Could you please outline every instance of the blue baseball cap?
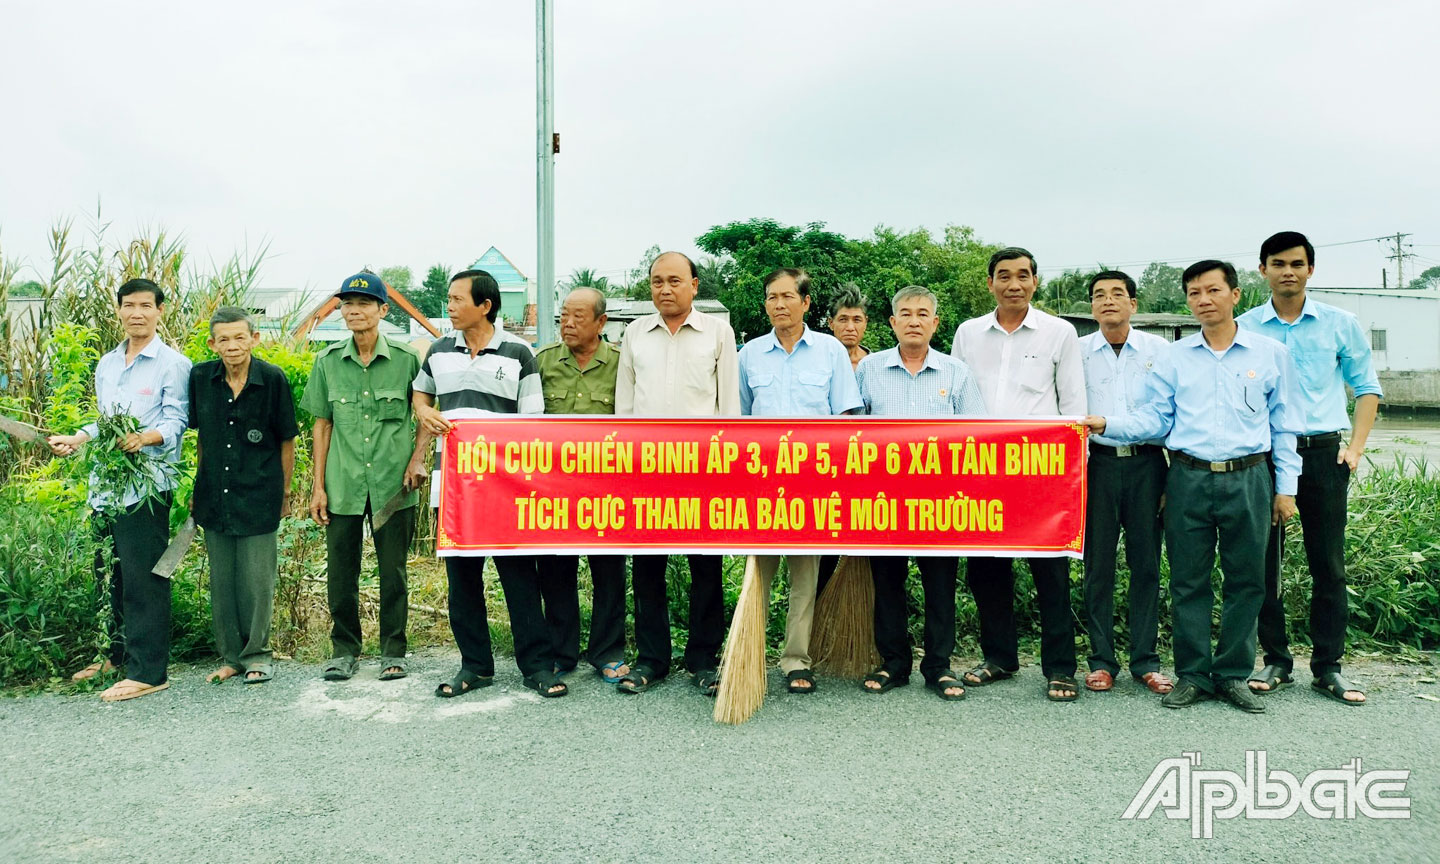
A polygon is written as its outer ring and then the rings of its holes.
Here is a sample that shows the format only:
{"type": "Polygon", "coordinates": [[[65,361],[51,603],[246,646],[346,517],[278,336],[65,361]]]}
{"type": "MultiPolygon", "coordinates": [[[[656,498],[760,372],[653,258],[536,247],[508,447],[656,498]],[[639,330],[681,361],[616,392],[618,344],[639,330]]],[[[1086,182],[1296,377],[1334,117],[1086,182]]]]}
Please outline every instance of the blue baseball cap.
{"type": "Polygon", "coordinates": [[[342,298],[348,295],[360,295],[374,297],[382,304],[388,304],[388,294],[383,280],[377,274],[361,272],[346,278],[342,283],[340,290],[336,292],[335,297],[342,298]]]}

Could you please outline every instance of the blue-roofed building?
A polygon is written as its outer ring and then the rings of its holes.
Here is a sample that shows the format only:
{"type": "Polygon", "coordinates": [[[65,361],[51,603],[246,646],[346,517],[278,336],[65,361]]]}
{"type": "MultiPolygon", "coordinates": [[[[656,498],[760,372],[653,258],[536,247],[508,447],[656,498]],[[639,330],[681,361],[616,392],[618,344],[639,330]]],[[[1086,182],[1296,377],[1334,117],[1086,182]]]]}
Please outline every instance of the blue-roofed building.
{"type": "Polygon", "coordinates": [[[506,256],[492,245],[484,254],[470,265],[469,269],[485,270],[496,279],[501,296],[500,315],[505,321],[506,328],[514,332],[522,332],[528,328],[532,333],[535,326],[534,285],[506,256]]]}

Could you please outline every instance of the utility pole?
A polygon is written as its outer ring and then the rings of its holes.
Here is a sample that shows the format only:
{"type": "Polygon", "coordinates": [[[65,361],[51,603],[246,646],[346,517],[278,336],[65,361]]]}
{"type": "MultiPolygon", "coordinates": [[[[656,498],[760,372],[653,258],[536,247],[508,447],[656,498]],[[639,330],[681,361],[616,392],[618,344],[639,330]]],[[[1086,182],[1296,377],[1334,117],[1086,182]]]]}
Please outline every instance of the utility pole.
{"type": "Polygon", "coordinates": [[[537,343],[542,346],[555,340],[554,156],[558,151],[558,136],[554,132],[553,99],[553,46],[554,18],[552,0],[536,0],[537,168],[537,343]]]}
{"type": "Polygon", "coordinates": [[[1386,256],[1396,262],[1397,272],[1397,288],[1402,289],[1406,288],[1403,276],[1403,261],[1410,253],[1406,251],[1412,245],[1403,243],[1404,238],[1412,235],[1398,232],[1396,234],[1387,236],[1383,239],[1394,244],[1394,254],[1386,256]]]}

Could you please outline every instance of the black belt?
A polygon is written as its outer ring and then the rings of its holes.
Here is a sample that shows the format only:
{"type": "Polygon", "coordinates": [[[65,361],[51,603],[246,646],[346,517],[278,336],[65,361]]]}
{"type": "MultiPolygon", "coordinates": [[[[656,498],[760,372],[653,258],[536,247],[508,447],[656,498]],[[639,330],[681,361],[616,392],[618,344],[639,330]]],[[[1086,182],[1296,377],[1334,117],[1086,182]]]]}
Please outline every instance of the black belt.
{"type": "Polygon", "coordinates": [[[1127,457],[1141,455],[1149,453],[1159,453],[1164,449],[1157,445],[1148,444],[1134,445],[1126,445],[1114,447],[1091,441],[1089,445],[1090,452],[1115,457],[1127,457]]]}
{"type": "Polygon", "coordinates": [[[1257,453],[1235,459],[1217,462],[1203,461],[1195,458],[1181,451],[1170,450],[1171,459],[1189,467],[1205,470],[1215,473],[1225,473],[1237,471],[1252,467],[1266,461],[1268,453],[1257,453]]]}
{"type": "Polygon", "coordinates": [[[1325,433],[1314,435],[1301,435],[1297,436],[1296,443],[1297,449],[1302,449],[1326,446],[1339,443],[1341,439],[1341,434],[1338,430],[1334,432],[1325,433]]]}

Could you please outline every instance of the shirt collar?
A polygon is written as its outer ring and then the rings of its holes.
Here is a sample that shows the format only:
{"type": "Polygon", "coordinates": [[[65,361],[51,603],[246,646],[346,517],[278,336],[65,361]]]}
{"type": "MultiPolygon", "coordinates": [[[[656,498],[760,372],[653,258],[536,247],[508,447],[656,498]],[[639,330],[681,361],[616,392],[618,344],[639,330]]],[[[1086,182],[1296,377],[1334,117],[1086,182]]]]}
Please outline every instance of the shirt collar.
{"type": "MultiPolygon", "coordinates": [[[[148,343],[138,352],[137,357],[141,356],[154,358],[158,355],[161,344],[161,340],[158,333],[153,335],[148,343]]],[[[113,352],[119,355],[123,358],[125,354],[129,342],[128,338],[117,345],[113,352]]]]}
{"type": "MultiPolygon", "coordinates": [[[[614,347],[601,338],[591,359],[591,363],[604,364],[611,362],[614,347]]],[[[564,353],[561,362],[578,370],[579,366],[574,354],[570,347],[561,341],[559,344],[564,353]]]]}
{"type": "MultiPolygon", "coordinates": [[[[1027,328],[1033,330],[1037,329],[1035,310],[1033,305],[1027,307],[1026,315],[1022,320],[1020,324],[1020,328],[1027,328]]],[[[1013,333],[1006,331],[998,322],[998,307],[986,315],[987,327],[992,327],[1007,335],[1013,335],[1013,333]]]]}
{"type": "MultiPolygon", "coordinates": [[[[257,375],[257,364],[262,361],[252,355],[249,368],[247,374],[246,387],[251,385],[264,386],[264,380],[262,376],[257,375]]],[[[217,358],[214,369],[211,375],[212,380],[223,383],[226,376],[226,368],[224,362],[217,358]]]]}
{"type": "MultiPolygon", "coordinates": [[[[1113,353],[1114,349],[1105,337],[1102,331],[1096,331],[1091,350],[1096,351],[1107,350],[1113,353]]],[[[1136,330],[1132,327],[1121,349],[1138,350],[1133,344],[1131,338],[1136,330]]]]}
{"type": "MultiPolygon", "coordinates": [[[[1256,339],[1259,335],[1237,325],[1237,331],[1232,346],[1238,345],[1243,348],[1250,349],[1254,347],[1256,339]]],[[[1176,345],[1194,348],[1200,348],[1208,351],[1212,350],[1204,339],[1203,330],[1182,338],[1176,345]]]]}
{"type": "MultiPolygon", "coordinates": [[[[500,326],[494,326],[491,338],[487,342],[480,350],[478,354],[497,351],[500,345],[510,340],[509,334],[500,326]]],[[[454,340],[454,346],[452,350],[469,354],[469,348],[463,332],[456,329],[453,334],[454,340]]]]}
{"type": "MultiPolygon", "coordinates": [[[[1284,323],[1294,324],[1295,322],[1283,322],[1279,317],[1274,305],[1273,297],[1261,307],[1260,318],[1262,323],[1278,319],[1284,323]]],[[[1297,322],[1304,317],[1318,318],[1318,314],[1312,306],[1308,293],[1303,301],[1300,315],[1296,320],[1297,322]]]]}
{"type": "MultiPolygon", "coordinates": [[[[761,349],[764,353],[774,349],[784,350],[773,328],[772,330],[760,337],[758,341],[762,342],[761,349]]],[[[807,325],[803,325],[802,333],[796,344],[797,351],[801,343],[813,346],[812,332],[807,325]]]]}
{"type": "MultiPolygon", "coordinates": [[[[708,325],[705,315],[697,308],[693,306],[680,328],[688,326],[697,331],[704,332],[708,325]]],[[[647,330],[652,330],[658,327],[666,327],[664,318],[657,310],[654,314],[653,321],[647,330]]]]}
{"type": "MultiPolygon", "coordinates": [[[[389,358],[390,354],[390,349],[388,341],[383,334],[377,334],[377,341],[375,351],[375,356],[380,357],[389,358]]],[[[359,364],[358,352],[356,348],[354,336],[353,335],[347,339],[346,346],[344,350],[344,356],[348,357],[359,364]]]]}
{"type": "MultiPolygon", "coordinates": [[[[904,368],[898,346],[890,349],[881,356],[881,361],[884,366],[904,368]]],[[[939,369],[941,364],[936,349],[931,345],[927,351],[922,370],[927,368],[939,369]]]]}

